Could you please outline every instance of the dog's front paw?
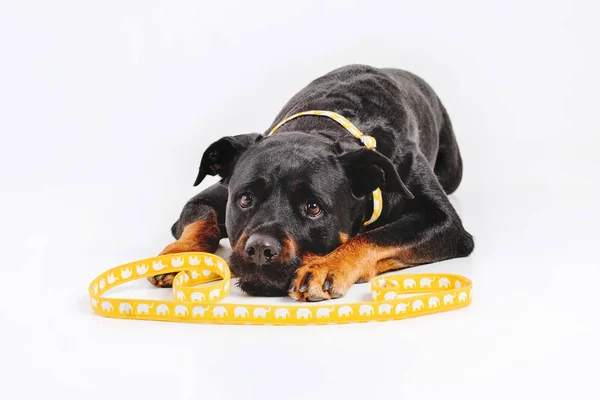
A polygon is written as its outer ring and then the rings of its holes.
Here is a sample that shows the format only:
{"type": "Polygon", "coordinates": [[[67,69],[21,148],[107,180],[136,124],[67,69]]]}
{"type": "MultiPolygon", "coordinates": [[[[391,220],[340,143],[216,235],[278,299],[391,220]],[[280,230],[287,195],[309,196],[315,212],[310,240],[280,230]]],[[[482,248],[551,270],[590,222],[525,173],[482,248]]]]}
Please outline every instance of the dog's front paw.
{"type": "Polygon", "coordinates": [[[356,280],[351,269],[336,257],[330,255],[326,256],[316,256],[310,257],[304,265],[297,270],[295,275],[288,290],[288,295],[292,298],[298,301],[320,301],[342,297],[350,287],[356,280]]]}

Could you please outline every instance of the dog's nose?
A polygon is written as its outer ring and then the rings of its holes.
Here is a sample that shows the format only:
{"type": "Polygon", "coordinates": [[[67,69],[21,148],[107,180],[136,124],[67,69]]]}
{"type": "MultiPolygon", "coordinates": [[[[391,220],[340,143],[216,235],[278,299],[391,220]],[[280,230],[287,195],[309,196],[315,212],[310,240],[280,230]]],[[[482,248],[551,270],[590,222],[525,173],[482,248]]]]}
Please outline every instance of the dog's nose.
{"type": "Polygon", "coordinates": [[[275,260],[281,251],[281,245],[277,239],[268,235],[262,234],[252,234],[248,239],[246,243],[245,250],[247,256],[252,262],[259,266],[268,264],[275,260]]]}

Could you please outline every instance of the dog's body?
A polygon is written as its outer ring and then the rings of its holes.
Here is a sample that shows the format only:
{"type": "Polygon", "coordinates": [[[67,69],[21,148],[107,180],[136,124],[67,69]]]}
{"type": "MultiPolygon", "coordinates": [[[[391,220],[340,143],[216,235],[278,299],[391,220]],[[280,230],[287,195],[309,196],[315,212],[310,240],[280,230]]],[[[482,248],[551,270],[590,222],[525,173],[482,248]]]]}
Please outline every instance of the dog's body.
{"type": "MultiPolygon", "coordinates": [[[[396,69],[378,69],[362,65],[351,65],[333,71],[311,82],[287,103],[265,133],[285,118],[302,111],[313,110],[333,111],[347,118],[362,132],[375,138],[377,142],[376,153],[366,149],[336,121],[320,116],[303,116],[285,123],[271,136],[251,134],[226,137],[212,144],[203,155],[196,185],[207,175],[220,175],[223,179],[196,196],[187,203],[172,230],[177,241],[166,248],[163,253],[190,251],[215,251],[221,238],[229,237],[234,251],[230,260],[232,270],[240,279],[241,288],[252,295],[282,295],[287,292],[293,299],[317,301],[342,296],[354,282],[370,280],[373,276],[387,271],[469,255],[475,245],[446,196],[456,190],[462,178],[462,160],[449,117],[440,100],[426,82],[411,73],[396,69]],[[383,213],[372,225],[363,226],[372,214],[373,205],[370,193],[378,186],[383,191],[383,213]]],[[[169,286],[172,276],[159,276],[150,280],[158,286],[169,286]]]]}

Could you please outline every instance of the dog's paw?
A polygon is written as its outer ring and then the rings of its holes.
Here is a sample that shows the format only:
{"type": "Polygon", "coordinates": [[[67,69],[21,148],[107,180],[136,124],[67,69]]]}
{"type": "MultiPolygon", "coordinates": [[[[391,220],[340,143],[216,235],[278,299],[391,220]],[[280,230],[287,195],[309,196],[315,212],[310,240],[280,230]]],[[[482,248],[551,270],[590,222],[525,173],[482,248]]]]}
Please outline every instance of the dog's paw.
{"type": "Polygon", "coordinates": [[[157,287],[165,288],[172,287],[173,281],[176,275],[176,273],[167,273],[149,277],[147,278],[150,283],[157,287]]]}
{"type": "Polygon", "coordinates": [[[352,270],[345,265],[336,257],[330,255],[319,257],[311,256],[304,265],[297,270],[288,290],[288,295],[293,299],[299,301],[320,301],[339,298],[344,296],[347,291],[356,280],[352,270]]]}
{"type": "MultiPolygon", "coordinates": [[[[172,287],[174,277],[178,274],[175,272],[173,273],[161,274],[149,277],[147,279],[151,284],[157,287],[165,288],[172,287]]],[[[174,254],[187,252],[194,251],[198,251],[196,247],[190,247],[188,243],[182,242],[177,241],[168,245],[159,255],[174,254]]]]}

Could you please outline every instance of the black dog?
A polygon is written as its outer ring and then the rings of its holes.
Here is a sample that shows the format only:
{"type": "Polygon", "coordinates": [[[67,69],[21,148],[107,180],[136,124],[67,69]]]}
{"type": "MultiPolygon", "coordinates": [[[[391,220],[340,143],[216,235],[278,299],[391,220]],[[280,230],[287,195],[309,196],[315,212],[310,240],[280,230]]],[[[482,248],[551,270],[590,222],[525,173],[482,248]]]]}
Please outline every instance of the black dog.
{"type": "MultiPolygon", "coordinates": [[[[440,100],[429,85],[414,74],[399,69],[379,69],[362,65],[352,65],[337,69],[311,82],[287,103],[266,132],[287,117],[306,110],[332,111],[345,117],[363,133],[377,139],[376,151],[366,148],[339,123],[327,117],[310,115],[295,118],[281,126],[273,135],[249,134],[225,137],[210,145],[203,155],[195,185],[199,184],[207,175],[218,175],[223,179],[189,200],[171,231],[178,241],[166,247],[161,254],[195,251],[215,252],[221,238],[229,237],[233,250],[230,266],[242,290],[252,295],[279,296],[287,294],[298,301],[316,301],[341,297],[353,283],[366,281],[383,272],[470,255],[474,247],[473,240],[446,196],[457,189],[462,177],[462,161],[450,119],[440,100]],[[379,187],[383,194],[383,211],[375,222],[365,226],[373,212],[373,191],[379,187]]],[[[173,275],[160,275],[149,279],[156,286],[170,286],[173,275]]]]}

